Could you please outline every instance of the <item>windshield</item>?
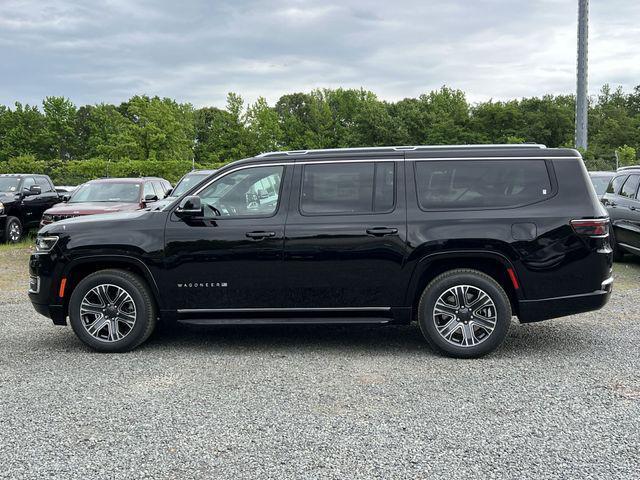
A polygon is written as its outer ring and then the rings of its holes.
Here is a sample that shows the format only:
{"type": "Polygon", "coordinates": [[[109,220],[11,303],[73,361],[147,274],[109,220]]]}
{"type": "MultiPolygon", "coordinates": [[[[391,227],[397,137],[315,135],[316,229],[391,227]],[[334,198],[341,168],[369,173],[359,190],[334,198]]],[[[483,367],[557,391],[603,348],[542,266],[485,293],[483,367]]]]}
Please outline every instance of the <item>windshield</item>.
{"type": "Polygon", "coordinates": [[[69,203],[90,202],[113,202],[136,203],[140,202],[140,184],[128,182],[99,182],[97,183],[88,183],[81,186],[71,196],[69,203]]]}
{"type": "Polygon", "coordinates": [[[19,178],[5,177],[0,177],[0,192],[17,192],[20,180],[19,178]]]}
{"type": "Polygon", "coordinates": [[[591,178],[592,182],[594,186],[595,190],[598,195],[604,195],[612,176],[595,176],[591,178]]]}
{"type": "Polygon", "coordinates": [[[191,188],[196,185],[203,181],[210,173],[189,173],[183,177],[175,187],[171,193],[170,197],[178,197],[191,188]]]}

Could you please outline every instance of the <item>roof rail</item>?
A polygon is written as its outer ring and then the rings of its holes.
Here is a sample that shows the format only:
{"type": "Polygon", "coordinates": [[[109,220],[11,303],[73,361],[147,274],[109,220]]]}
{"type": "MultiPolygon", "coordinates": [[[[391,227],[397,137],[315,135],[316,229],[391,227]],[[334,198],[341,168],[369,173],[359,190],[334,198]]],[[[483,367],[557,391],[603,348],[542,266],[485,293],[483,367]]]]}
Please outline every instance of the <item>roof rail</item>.
{"type": "Polygon", "coordinates": [[[630,166],[626,166],[618,167],[617,170],[618,172],[621,171],[635,169],[640,169],[640,165],[632,165],[630,166]]]}
{"type": "Polygon", "coordinates": [[[357,152],[361,151],[380,152],[405,151],[427,150],[450,149],[481,148],[491,149],[532,148],[542,149],[547,148],[544,144],[524,143],[518,144],[478,144],[456,145],[428,145],[406,146],[365,147],[327,149],[294,150],[288,151],[277,151],[261,153],[257,157],[266,157],[282,155],[286,155],[290,156],[297,155],[304,155],[312,153],[349,152],[357,152]]]}

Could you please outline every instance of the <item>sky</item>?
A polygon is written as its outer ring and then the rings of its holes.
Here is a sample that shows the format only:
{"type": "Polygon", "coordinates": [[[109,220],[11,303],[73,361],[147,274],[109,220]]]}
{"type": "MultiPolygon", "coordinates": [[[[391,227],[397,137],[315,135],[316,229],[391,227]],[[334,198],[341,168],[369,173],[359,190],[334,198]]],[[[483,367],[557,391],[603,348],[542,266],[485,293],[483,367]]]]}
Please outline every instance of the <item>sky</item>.
{"type": "MultiPolygon", "coordinates": [[[[38,105],[48,95],[66,96],[78,105],[103,102],[118,103],[136,94],[160,95],[199,106],[224,106],[227,92],[237,92],[250,102],[262,95],[272,104],[283,94],[322,88],[365,88],[390,101],[413,97],[445,85],[465,91],[470,101],[501,100],[547,94],[567,94],[575,91],[577,0],[99,0],[0,0],[0,104],[11,105],[16,101],[38,105]]],[[[595,95],[603,84],[620,85],[628,91],[640,83],[640,3],[636,0],[590,0],[589,92],[595,95]]]]}

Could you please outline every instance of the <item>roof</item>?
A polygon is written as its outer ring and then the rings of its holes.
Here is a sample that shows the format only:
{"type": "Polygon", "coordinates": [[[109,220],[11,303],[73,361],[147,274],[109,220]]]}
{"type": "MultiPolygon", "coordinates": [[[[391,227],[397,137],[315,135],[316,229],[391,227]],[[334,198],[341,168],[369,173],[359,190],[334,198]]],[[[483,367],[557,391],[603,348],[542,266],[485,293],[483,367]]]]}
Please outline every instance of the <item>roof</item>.
{"type": "Polygon", "coordinates": [[[473,150],[478,151],[501,150],[518,150],[522,149],[531,150],[547,149],[546,145],[525,143],[523,144],[480,144],[458,145],[438,145],[406,146],[363,147],[351,148],[321,149],[282,151],[263,153],[257,156],[263,158],[278,156],[291,156],[339,154],[380,153],[420,152],[473,150]]]}
{"type": "Polygon", "coordinates": [[[21,173],[10,173],[8,174],[0,174],[0,177],[10,177],[19,178],[27,176],[47,176],[43,174],[21,173]]]}
{"type": "Polygon", "coordinates": [[[612,171],[590,171],[588,172],[590,176],[596,176],[594,177],[601,176],[603,177],[608,176],[612,176],[616,174],[618,172],[612,171]]]}
{"type": "Polygon", "coordinates": [[[91,180],[85,183],[140,183],[146,181],[164,181],[164,179],[157,177],[143,177],[133,178],[127,177],[125,178],[102,178],[91,180]]]}

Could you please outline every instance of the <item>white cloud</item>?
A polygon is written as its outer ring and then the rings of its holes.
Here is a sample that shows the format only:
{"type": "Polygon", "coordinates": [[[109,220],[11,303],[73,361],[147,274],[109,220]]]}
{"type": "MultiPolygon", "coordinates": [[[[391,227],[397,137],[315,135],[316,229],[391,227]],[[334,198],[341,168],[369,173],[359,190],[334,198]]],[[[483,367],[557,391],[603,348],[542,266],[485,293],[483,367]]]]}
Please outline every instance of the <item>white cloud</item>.
{"type": "MultiPolygon", "coordinates": [[[[9,104],[16,100],[38,104],[45,95],[66,95],[79,104],[105,101],[117,103],[136,93],[167,96],[198,105],[224,105],[227,91],[237,91],[250,101],[262,95],[272,102],[285,93],[328,87],[364,87],[391,101],[447,85],[464,90],[472,101],[574,92],[577,4],[564,0],[396,0],[230,0],[213,2],[208,0],[49,0],[3,0],[0,4],[0,41],[1,49],[0,103],[9,104]]],[[[640,3],[621,0],[591,2],[590,91],[595,94],[602,84],[622,85],[628,90],[640,83],[640,3]]]]}

